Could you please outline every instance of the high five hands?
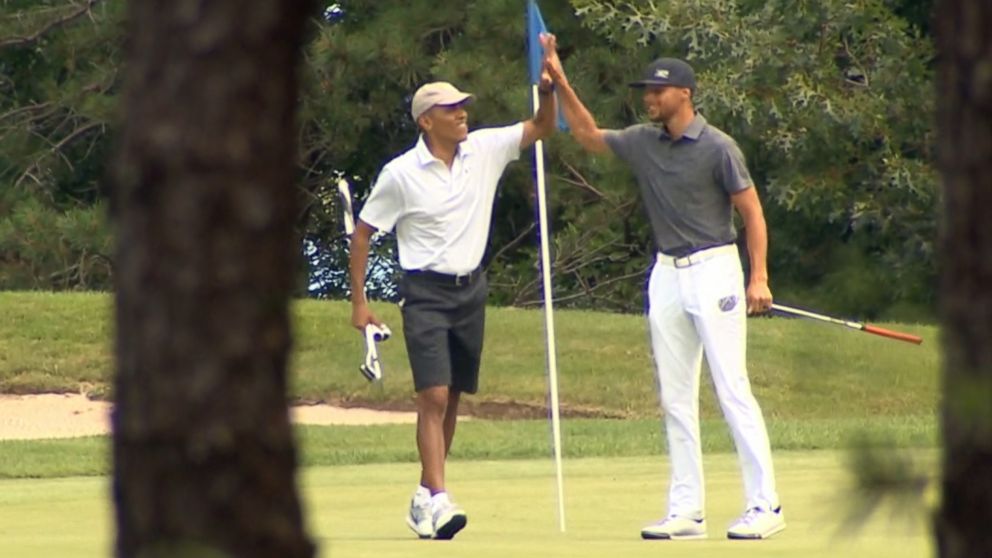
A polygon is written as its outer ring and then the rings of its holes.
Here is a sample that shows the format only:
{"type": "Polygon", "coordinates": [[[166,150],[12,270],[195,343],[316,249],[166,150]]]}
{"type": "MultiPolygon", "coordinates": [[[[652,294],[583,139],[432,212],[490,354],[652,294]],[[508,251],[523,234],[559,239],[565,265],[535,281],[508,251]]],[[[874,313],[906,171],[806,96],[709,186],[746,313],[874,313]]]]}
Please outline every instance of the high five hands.
{"type": "Polygon", "coordinates": [[[542,74],[542,88],[544,85],[544,79],[547,75],[549,80],[555,84],[565,82],[565,77],[564,70],[557,52],[557,47],[556,36],[550,33],[542,33],[539,38],[541,44],[544,51],[544,70],[542,74]]]}

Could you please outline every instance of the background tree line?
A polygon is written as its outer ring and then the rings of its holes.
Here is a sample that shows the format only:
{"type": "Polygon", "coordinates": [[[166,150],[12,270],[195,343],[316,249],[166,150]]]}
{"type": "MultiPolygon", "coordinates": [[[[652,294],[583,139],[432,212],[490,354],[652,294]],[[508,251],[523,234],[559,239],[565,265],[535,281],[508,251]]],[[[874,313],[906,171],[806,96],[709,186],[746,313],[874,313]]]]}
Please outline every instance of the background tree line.
{"type": "MultiPolygon", "coordinates": [[[[776,295],[835,311],[870,317],[928,317],[934,305],[937,184],[933,152],[933,51],[929,21],[932,2],[903,0],[840,1],[670,0],[666,2],[547,0],[540,4],[548,25],[559,35],[563,57],[571,78],[603,127],[622,127],[642,119],[640,99],[625,86],[647,61],[662,54],[690,58],[700,77],[698,104],[709,120],[739,139],[764,201],[772,236],[771,273],[776,295]]],[[[526,117],[530,107],[524,60],[523,2],[516,0],[325,1],[324,17],[311,19],[300,101],[299,215],[296,220],[306,267],[298,270],[297,294],[344,297],[346,250],[333,180],[342,175],[351,181],[360,205],[384,162],[412,145],[416,132],[407,112],[410,93],[430,79],[448,79],[478,95],[470,116],[476,125],[506,124],[526,117]]],[[[104,177],[118,117],[125,14],[123,0],[4,0],[0,8],[0,288],[109,289],[114,271],[104,177]]],[[[652,247],[631,175],[617,162],[584,154],[562,133],[546,145],[558,304],[630,312],[642,308],[642,286],[652,247]]],[[[487,256],[495,303],[525,306],[540,304],[530,152],[504,178],[487,256]]],[[[375,294],[390,297],[391,243],[382,242],[375,294]]]]}

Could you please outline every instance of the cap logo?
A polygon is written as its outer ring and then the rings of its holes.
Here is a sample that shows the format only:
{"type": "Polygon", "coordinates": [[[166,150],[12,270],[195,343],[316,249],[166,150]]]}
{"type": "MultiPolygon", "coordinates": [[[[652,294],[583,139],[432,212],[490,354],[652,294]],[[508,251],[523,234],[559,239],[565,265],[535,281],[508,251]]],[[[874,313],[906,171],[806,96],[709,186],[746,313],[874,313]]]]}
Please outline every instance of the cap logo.
{"type": "Polygon", "coordinates": [[[657,69],[653,75],[657,78],[667,79],[669,76],[669,70],[665,69],[657,69]]]}

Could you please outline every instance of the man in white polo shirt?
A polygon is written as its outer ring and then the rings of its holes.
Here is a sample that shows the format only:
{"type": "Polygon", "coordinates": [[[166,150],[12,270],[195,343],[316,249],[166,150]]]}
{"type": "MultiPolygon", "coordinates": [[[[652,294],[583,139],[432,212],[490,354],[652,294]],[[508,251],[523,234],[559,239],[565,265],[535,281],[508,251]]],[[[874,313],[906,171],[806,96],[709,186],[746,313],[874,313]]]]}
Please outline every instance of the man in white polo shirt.
{"type": "Polygon", "coordinates": [[[465,512],[453,503],[445,489],[445,461],[454,436],[460,395],[477,391],[488,284],[480,265],[487,243],[497,184],[506,166],[518,158],[519,152],[554,131],[556,110],[549,77],[545,74],[540,89],[540,108],[534,118],[508,127],[484,128],[469,132],[466,106],[473,97],[445,82],[431,82],[419,88],[412,99],[411,114],[422,132],[415,147],[385,164],[362,210],[352,238],[350,264],[353,313],[352,324],[362,331],[368,323],[380,324],[363,296],[370,237],[376,230],[397,232],[400,267],[405,271],[397,286],[402,299],[403,329],[417,397],[417,443],[422,467],[420,483],[411,501],[407,524],[421,538],[450,539],[468,523],[465,512]]]}

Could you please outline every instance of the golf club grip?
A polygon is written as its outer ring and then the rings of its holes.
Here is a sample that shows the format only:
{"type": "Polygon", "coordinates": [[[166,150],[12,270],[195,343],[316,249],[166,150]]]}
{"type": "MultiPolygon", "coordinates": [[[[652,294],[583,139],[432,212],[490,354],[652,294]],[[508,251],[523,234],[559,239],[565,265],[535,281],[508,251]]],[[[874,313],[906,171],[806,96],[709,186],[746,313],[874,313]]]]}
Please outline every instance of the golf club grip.
{"type": "Polygon", "coordinates": [[[923,340],[921,337],[914,335],[890,330],[869,324],[863,324],[863,330],[869,333],[916,344],[921,344],[923,340]]]}

